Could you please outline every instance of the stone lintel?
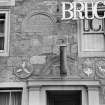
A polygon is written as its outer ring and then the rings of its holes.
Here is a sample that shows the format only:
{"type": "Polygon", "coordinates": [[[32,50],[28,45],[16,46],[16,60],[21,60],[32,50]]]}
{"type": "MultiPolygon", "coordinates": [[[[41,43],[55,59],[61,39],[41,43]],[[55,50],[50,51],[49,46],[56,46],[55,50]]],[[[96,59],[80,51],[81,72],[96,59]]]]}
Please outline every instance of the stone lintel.
{"type": "Polygon", "coordinates": [[[87,86],[87,87],[91,86],[95,87],[99,87],[100,85],[99,81],[87,81],[89,80],[85,81],[79,80],[81,81],[77,80],[72,81],[74,80],[37,80],[35,81],[29,81],[28,83],[28,87],[32,87],[36,86],[40,87],[38,86],[87,86]]]}

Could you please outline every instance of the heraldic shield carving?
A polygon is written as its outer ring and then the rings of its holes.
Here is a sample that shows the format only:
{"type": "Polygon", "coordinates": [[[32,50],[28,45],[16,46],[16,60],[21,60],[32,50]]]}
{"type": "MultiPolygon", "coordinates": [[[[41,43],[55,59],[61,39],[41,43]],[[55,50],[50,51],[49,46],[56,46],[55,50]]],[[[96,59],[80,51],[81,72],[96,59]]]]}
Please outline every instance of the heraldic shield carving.
{"type": "Polygon", "coordinates": [[[27,61],[23,61],[22,64],[19,65],[19,66],[14,69],[14,73],[17,77],[22,78],[23,78],[23,79],[28,77],[32,74],[33,70],[33,66],[27,61]]]}
{"type": "Polygon", "coordinates": [[[99,60],[97,61],[96,62],[96,68],[97,66],[96,72],[98,77],[101,78],[105,78],[105,60],[99,60]]]}

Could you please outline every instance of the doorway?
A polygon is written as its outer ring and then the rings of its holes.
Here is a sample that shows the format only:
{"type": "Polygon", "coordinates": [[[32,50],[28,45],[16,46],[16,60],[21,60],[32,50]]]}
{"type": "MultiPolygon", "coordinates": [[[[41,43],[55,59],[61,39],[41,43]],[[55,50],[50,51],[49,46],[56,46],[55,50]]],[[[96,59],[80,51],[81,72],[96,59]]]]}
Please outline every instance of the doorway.
{"type": "Polygon", "coordinates": [[[81,90],[49,90],[51,91],[46,91],[47,97],[47,105],[82,105],[81,102],[82,98],[82,94],[81,90]]]}

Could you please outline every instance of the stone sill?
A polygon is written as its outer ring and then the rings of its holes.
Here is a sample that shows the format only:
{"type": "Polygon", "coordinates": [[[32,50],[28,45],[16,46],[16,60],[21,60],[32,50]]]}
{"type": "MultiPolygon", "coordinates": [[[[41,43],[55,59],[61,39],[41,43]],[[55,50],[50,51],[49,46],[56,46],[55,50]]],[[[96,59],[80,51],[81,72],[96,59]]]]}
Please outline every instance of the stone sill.
{"type": "Polygon", "coordinates": [[[0,6],[15,6],[15,0],[7,0],[3,1],[5,0],[0,0],[0,6]]]}

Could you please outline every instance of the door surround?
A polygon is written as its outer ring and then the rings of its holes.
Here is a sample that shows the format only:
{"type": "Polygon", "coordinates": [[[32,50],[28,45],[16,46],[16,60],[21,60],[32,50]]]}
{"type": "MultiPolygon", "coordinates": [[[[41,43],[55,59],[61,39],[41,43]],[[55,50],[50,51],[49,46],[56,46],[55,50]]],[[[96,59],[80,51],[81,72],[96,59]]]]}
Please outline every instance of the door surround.
{"type": "Polygon", "coordinates": [[[74,90],[72,91],[76,90],[74,91],[79,90],[81,91],[81,96],[82,94],[81,99],[81,105],[87,105],[87,92],[85,87],[81,86],[69,86],[65,85],[67,86],[46,86],[41,89],[41,99],[40,103],[41,101],[40,105],[43,105],[41,104],[46,105],[47,105],[47,91],[58,91],[56,90],[60,91],[58,90],[63,91],[70,91],[74,90]]]}
{"type": "Polygon", "coordinates": [[[52,90],[62,90],[60,91],[64,90],[62,91],[71,90],[80,90],[82,95],[82,98],[81,105],[99,105],[99,90],[100,82],[98,81],[81,80],[80,80],[36,80],[32,81],[29,81],[27,85],[28,85],[29,93],[29,105],[34,105],[34,103],[36,103],[35,105],[47,105],[47,96],[46,92],[52,90]]]}

